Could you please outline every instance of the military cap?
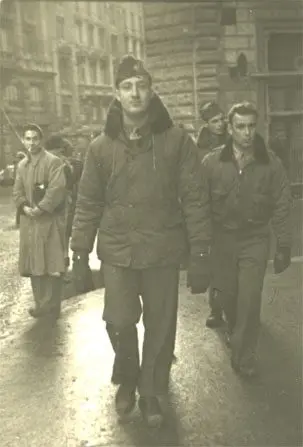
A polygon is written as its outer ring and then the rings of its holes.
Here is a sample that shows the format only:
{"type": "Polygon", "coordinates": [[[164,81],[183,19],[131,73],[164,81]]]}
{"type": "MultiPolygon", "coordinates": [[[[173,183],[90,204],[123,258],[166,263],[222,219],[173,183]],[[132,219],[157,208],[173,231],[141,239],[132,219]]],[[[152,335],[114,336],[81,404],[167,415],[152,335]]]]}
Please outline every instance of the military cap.
{"type": "Polygon", "coordinates": [[[208,121],[214,117],[218,115],[223,113],[222,109],[219,106],[216,102],[210,101],[212,102],[208,102],[202,105],[200,109],[200,115],[203,120],[207,122],[208,121]]]}
{"type": "Polygon", "coordinates": [[[151,75],[144,66],[142,60],[138,59],[131,55],[125,55],[121,59],[116,71],[115,79],[115,83],[116,87],[124,80],[136,76],[146,76],[149,80],[150,84],[152,82],[151,75]]]}

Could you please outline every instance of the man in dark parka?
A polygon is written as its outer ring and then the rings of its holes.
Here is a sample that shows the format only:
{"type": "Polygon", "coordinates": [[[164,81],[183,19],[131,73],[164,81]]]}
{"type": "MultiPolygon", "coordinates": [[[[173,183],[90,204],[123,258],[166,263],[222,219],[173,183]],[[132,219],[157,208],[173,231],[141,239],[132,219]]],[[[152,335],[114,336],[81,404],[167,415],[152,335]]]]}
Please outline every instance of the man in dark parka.
{"type": "Polygon", "coordinates": [[[116,75],[116,98],[110,106],[104,131],[89,147],[79,188],[71,242],[75,270],[79,273],[79,265],[83,265],[83,276],[87,270],[88,256],[92,249],[96,233],[98,228],[97,253],[104,266],[105,292],[104,318],[108,334],[115,353],[112,381],[119,386],[116,396],[116,411],[123,417],[135,407],[137,387],[140,395],[139,405],[144,418],[149,426],[156,427],[162,423],[164,417],[159,404],[159,397],[167,395],[176,331],[179,272],[180,263],[189,245],[191,256],[188,273],[188,284],[194,294],[206,291],[209,283],[208,255],[211,236],[208,197],[200,175],[197,148],[185,131],[174,126],[164,105],[152,89],[152,80],[141,61],[126,55],[120,62],[116,75]],[[145,330],[141,366],[139,360],[137,326],[142,310],[139,294],[143,303],[143,319],[145,330]]]}
{"type": "Polygon", "coordinates": [[[213,243],[211,252],[212,262],[212,277],[211,282],[225,313],[229,327],[232,356],[231,361],[234,370],[244,376],[250,377],[256,374],[256,350],[260,321],[261,296],[269,248],[269,223],[271,223],[277,242],[274,263],[275,274],[284,271],[290,264],[291,231],[290,218],[291,197],[289,184],[286,173],[279,159],[265,147],[264,140],[256,134],[257,111],[251,104],[244,102],[233,106],[228,115],[228,129],[230,137],[227,143],[217,150],[205,157],[202,163],[202,172],[208,183],[212,211],[213,233],[213,243]]]}

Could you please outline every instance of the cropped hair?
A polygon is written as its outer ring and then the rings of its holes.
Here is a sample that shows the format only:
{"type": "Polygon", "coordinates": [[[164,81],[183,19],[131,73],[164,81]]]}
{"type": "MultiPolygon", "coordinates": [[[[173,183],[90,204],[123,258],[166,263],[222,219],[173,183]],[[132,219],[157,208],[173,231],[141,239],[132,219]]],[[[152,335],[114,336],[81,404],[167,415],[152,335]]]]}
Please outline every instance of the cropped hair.
{"type": "Polygon", "coordinates": [[[227,115],[228,121],[230,123],[232,123],[235,114],[238,114],[242,116],[253,115],[257,118],[258,117],[258,113],[255,106],[251,103],[247,101],[243,101],[243,102],[235,104],[232,106],[227,115]]]}
{"type": "Polygon", "coordinates": [[[43,132],[40,126],[36,124],[32,123],[28,123],[23,126],[22,133],[23,137],[25,134],[25,132],[29,131],[33,131],[39,134],[41,140],[42,138],[43,140],[43,132]]]}

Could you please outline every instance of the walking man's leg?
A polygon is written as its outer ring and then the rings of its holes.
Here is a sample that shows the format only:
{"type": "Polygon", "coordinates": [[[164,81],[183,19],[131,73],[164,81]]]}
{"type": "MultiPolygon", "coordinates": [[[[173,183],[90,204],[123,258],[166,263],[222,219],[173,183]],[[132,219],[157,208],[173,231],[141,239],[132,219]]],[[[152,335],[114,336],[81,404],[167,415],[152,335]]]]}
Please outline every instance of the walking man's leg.
{"type": "Polygon", "coordinates": [[[140,407],[143,415],[149,426],[158,426],[163,422],[163,417],[159,403],[159,397],[167,398],[170,372],[175,344],[177,315],[178,299],[179,267],[170,267],[150,268],[142,271],[142,280],[143,320],[145,329],[142,358],[141,372],[139,385],[140,401],[140,407]]]}
{"type": "Polygon", "coordinates": [[[257,346],[260,324],[261,298],[262,291],[268,256],[268,239],[264,238],[257,238],[249,240],[242,241],[239,256],[238,286],[237,303],[237,313],[236,322],[231,339],[232,357],[232,366],[238,371],[246,376],[253,376],[255,373],[255,355],[257,346]]]}
{"type": "Polygon", "coordinates": [[[116,395],[116,412],[122,417],[128,414],[133,408],[135,404],[135,394],[138,381],[140,368],[139,361],[138,338],[136,325],[141,317],[141,305],[139,297],[139,292],[140,272],[129,268],[122,268],[109,265],[103,264],[104,277],[105,283],[105,301],[103,319],[107,322],[106,327],[115,355],[112,378],[113,383],[119,385],[116,395]]]}
{"type": "Polygon", "coordinates": [[[215,328],[219,327],[224,323],[222,309],[218,300],[216,292],[211,286],[208,291],[209,295],[209,300],[210,314],[206,321],[206,326],[209,328],[215,328]]]}

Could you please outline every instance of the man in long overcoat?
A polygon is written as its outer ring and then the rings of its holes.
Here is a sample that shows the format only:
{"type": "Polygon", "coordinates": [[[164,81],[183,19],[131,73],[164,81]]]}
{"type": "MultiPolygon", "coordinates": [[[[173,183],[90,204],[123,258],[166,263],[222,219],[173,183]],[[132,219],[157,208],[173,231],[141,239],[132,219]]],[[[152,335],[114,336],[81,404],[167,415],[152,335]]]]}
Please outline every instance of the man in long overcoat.
{"type": "Polygon", "coordinates": [[[231,352],[231,364],[235,371],[246,377],[253,377],[256,372],[256,351],[260,322],[261,296],[265,271],[268,259],[270,234],[269,226],[270,222],[277,240],[274,262],[275,274],[284,271],[290,264],[291,233],[290,216],[291,197],[289,184],[286,173],[279,159],[267,149],[262,138],[256,134],[257,111],[251,104],[244,102],[233,106],[228,115],[228,129],[230,137],[226,144],[205,157],[202,163],[202,174],[207,179],[211,204],[213,227],[212,266],[212,286],[216,291],[229,325],[231,352]]]}
{"type": "Polygon", "coordinates": [[[17,170],[13,193],[16,206],[21,211],[20,222],[20,237],[19,270],[22,276],[30,277],[36,307],[29,309],[30,315],[36,318],[49,314],[58,317],[60,312],[62,281],[62,275],[65,271],[64,258],[65,236],[65,213],[66,185],[62,162],[59,158],[45,150],[42,145],[43,133],[39,126],[32,124],[24,126],[24,145],[28,152],[27,156],[19,163],[17,170]]]}
{"type": "Polygon", "coordinates": [[[135,407],[137,386],[140,396],[139,405],[145,421],[149,426],[156,427],[162,423],[164,417],[159,404],[159,396],[167,397],[176,330],[179,272],[180,263],[189,245],[191,254],[188,275],[188,284],[194,294],[205,291],[209,285],[208,256],[211,234],[208,197],[201,180],[197,149],[185,130],[174,126],[160,98],[153,92],[151,77],[139,60],[126,55],[119,65],[116,76],[116,97],[109,110],[104,133],[93,141],[89,148],[80,182],[71,242],[71,248],[74,252],[74,265],[79,276],[79,265],[83,266],[84,276],[97,229],[98,233],[97,253],[104,266],[105,292],[104,320],[115,354],[112,381],[119,385],[116,396],[116,411],[121,416],[125,416],[135,407]],[[141,295],[143,304],[143,319],[145,330],[141,366],[139,360],[137,330],[136,325],[141,317],[141,295]]]}

